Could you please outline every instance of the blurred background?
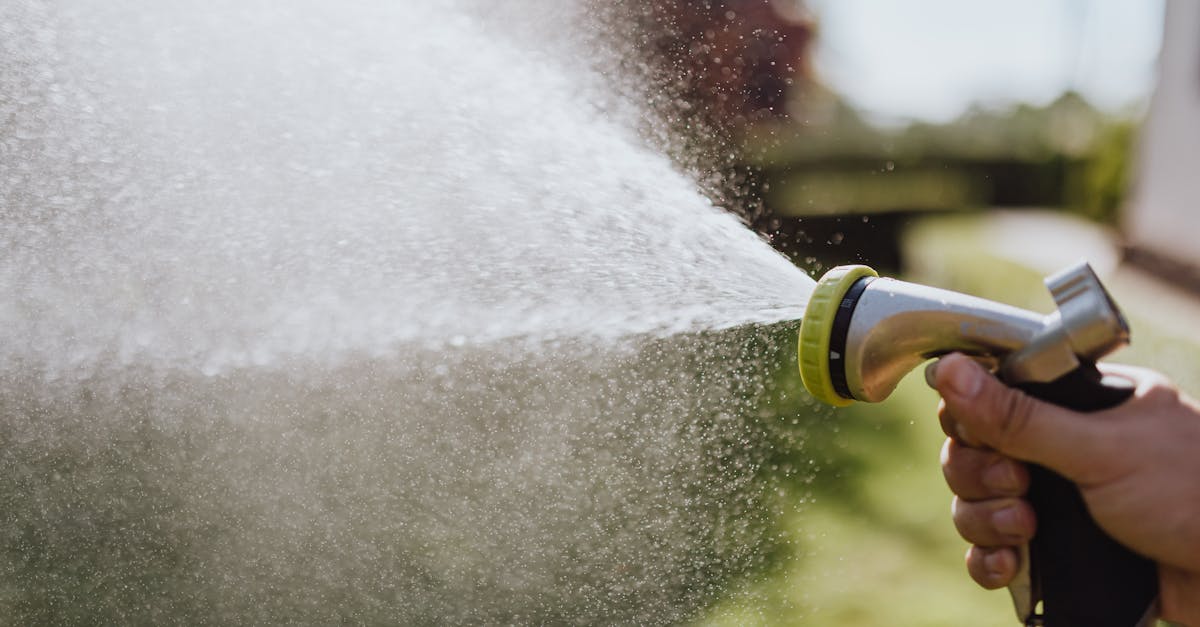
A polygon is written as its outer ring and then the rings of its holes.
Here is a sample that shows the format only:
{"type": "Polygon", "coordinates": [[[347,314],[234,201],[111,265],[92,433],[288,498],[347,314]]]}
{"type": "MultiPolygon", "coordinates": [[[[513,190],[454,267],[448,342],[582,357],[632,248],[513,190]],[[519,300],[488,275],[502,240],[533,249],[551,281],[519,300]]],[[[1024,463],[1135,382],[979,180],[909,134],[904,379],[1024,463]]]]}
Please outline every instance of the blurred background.
{"type": "Polygon", "coordinates": [[[781,248],[818,270],[829,261],[858,260],[887,268],[900,268],[898,228],[916,217],[1004,208],[1056,209],[1116,227],[1132,180],[1135,132],[1147,109],[1155,82],[1164,13],[1163,3],[1132,0],[978,3],[926,0],[900,5],[875,1],[731,0],[657,3],[641,26],[651,32],[658,82],[652,93],[675,92],[664,118],[693,128],[698,114],[709,124],[701,129],[736,148],[725,163],[737,202],[732,202],[781,248]]]}
{"type": "MultiPolygon", "coordinates": [[[[632,37],[652,53],[646,95],[677,139],[676,158],[774,245],[815,277],[833,265],[859,262],[902,277],[1044,311],[1052,308],[1040,278],[1082,257],[1092,262],[1132,319],[1134,344],[1116,359],[1166,370],[1187,390],[1200,391],[1200,336],[1186,323],[1200,313],[1194,182],[1200,147],[1200,7],[1185,2],[1132,0],[987,2],[850,0],[660,0],[642,8],[632,37]],[[721,175],[704,177],[707,166],[721,175]]],[[[827,476],[787,494],[802,504],[780,527],[788,553],[761,578],[752,578],[703,620],[712,624],[1013,625],[1007,593],[982,591],[969,582],[960,558],[966,547],[953,530],[937,460],[942,438],[933,415],[937,398],[912,375],[884,405],[832,411],[815,422],[804,454],[821,458],[827,476]]],[[[764,416],[807,413],[792,357],[780,354],[775,396],[762,402],[764,416]]]]}

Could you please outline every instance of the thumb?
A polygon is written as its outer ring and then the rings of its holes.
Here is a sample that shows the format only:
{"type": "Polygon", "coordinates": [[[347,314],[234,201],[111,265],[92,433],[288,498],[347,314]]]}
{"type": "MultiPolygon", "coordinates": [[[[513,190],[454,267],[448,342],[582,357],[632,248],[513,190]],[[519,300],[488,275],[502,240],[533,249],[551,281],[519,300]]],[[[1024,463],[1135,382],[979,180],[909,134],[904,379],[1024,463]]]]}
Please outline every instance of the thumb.
{"type": "Polygon", "coordinates": [[[1097,459],[1099,435],[1104,431],[1104,423],[1079,413],[1044,402],[1003,384],[972,359],[960,354],[952,354],[943,358],[937,363],[933,377],[933,385],[943,397],[948,414],[976,440],[1010,457],[1043,465],[1056,471],[1069,479],[1078,480],[1097,459]]]}

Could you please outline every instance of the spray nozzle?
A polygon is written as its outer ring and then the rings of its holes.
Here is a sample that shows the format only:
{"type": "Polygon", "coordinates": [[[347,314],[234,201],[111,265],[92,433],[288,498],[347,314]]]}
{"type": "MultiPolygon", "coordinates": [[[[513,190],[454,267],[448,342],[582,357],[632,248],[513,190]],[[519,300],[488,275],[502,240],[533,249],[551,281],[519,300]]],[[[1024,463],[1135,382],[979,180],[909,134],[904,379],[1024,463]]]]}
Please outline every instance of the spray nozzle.
{"type": "MultiPolygon", "coordinates": [[[[1058,310],[1045,315],[950,291],[884,278],[865,266],[841,266],[826,273],[814,290],[801,325],[799,348],[800,368],[804,384],[815,397],[833,405],[846,405],[854,400],[881,401],[893,391],[902,377],[924,360],[958,350],[992,364],[1001,379],[1035,397],[1077,411],[1097,411],[1121,404],[1134,392],[1130,386],[1105,379],[1094,362],[1129,341],[1127,322],[1090,267],[1083,262],[1045,279],[1058,310]]],[[[1152,614],[1158,588],[1155,562],[1124,548],[1096,525],[1075,485],[1046,469],[1032,465],[1028,498],[1038,517],[1038,531],[1029,545],[1021,548],[1020,570],[1009,586],[1018,617],[1024,624],[1057,627],[1076,625],[1133,626],[1152,614]]]]}
{"type": "Polygon", "coordinates": [[[1082,262],[1045,279],[1058,310],[1045,315],[964,294],[878,276],[867,266],[839,266],[821,278],[808,304],[800,332],[800,370],[806,387],[816,398],[836,406],[856,400],[875,402],[885,399],[908,372],[927,359],[951,352],[962,352],[995,361],[1000,377],[1011,383],[1049,382],[1075,369],[1084,361],[1094,361],[1128,342],[1129,330],[1121,313],[1088,264],[1082,262]]]}

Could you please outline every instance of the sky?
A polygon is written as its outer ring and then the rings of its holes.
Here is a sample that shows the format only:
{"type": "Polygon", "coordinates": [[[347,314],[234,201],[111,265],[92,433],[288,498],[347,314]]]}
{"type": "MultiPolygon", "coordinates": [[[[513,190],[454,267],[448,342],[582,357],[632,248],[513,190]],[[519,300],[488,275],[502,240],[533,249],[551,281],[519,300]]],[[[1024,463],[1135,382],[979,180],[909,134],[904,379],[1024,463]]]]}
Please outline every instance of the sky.
{"type": "Polygon", "coordinates": [[[975,102],[998,107],[1016,102],[1047,103],[1067,89],[1075,89],[1102,109],[1115,110],[1143,105],[1153,87],[1163,19],[1163,0],[807,0],[817,17],[819,33],[816,55],[817,76],[879,122],[917,119],[937,122],[953,119],[975,102]]]}

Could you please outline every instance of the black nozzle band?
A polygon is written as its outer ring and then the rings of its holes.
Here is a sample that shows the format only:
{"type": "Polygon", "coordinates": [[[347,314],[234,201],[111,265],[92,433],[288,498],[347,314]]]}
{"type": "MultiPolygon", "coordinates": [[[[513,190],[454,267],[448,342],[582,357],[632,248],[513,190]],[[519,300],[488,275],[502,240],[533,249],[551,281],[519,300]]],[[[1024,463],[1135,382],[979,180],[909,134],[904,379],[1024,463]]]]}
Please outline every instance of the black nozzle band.
{"type": "Polygon", "coordinates": [[[845,352],[848,333],[853,315],[861,296],[874,277],[863,277],[854,283],[847,291],[838,307],[833,323],[830,339],[829,360],[829,371],[831,382],[835,391],[845,399],[854,399],[847,382],[845,352]]]}

